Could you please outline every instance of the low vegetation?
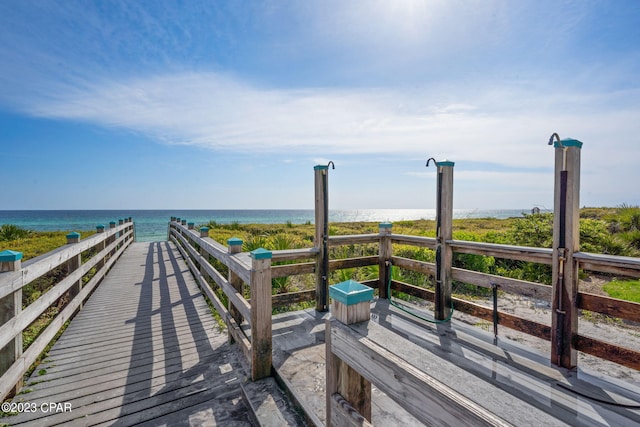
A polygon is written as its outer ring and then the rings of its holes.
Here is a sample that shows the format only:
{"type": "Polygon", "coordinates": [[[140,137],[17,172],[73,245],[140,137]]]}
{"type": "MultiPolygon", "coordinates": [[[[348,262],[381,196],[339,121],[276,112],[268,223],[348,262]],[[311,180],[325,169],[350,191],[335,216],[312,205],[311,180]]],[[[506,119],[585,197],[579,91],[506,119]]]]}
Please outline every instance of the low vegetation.
{"type": "MultiPolygon", "coordinates": [[[[624,205],[618,208],[585,208],[581,210],[580,230],[582,251],[625,256],[640,256],[640,207],[624,205]]],[[[552,248],[553,214],[549,213],[523,214],[523,217],[504,219],[487,218],[479,219],[454,219],[454,239],[524,246],[552,248]]],[[[232,236],[243,239],[243,250],[248,251],[261,247],[272,250],[313,247],[314,226],[310,224],[249,224],[245,225],[237,223],[223,224],[212,221],[207,224],[211,238],[223,243],[232,236]]],[[[470,254],[455,254],[453,266],[482,272],[551,285],[551,266],[470,254]]],[[[435,221],[429,220],[397,221],[393,226],[393,233],[435,237],[435,221]]],[[[330,223],[329,235],[377,233],[379,224],[362,222],[330,223]]],[[[295,276],[284,278],[274,279],[274,293],[287,292],[312,288],[314,277],[295,276]]],[[[333,283],[349,279],[364,281],[378,276],[377,266],[334,271],[329,281],[333,283]]],[[[358,257],[377,254],[377,245],[350,245],[330,249],[332,259],[358,257]]],[[[410,246],[396,245],[393,252],[400,256],[434,263],[435,255],[432,250],[410,246]]],[[[415,285],[430,288],[434,279],[423,274],[397,269],[393,269],[394,278],[415,285]]],[[[461,283],[454,283],[454,292],[469,297],[485,294],[486,290],[461,283]]],[[[614,283],[627,283],[623,280],[614,283]]],[[[612,289],[613,285],[605,289],[612,289]]]]}

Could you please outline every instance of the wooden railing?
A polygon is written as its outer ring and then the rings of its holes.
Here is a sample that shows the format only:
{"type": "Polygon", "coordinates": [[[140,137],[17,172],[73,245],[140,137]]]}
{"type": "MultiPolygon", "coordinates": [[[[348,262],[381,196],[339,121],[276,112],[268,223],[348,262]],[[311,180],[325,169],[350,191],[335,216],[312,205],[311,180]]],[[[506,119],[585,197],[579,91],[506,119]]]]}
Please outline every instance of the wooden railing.
{"type": "MultiPolygon", "coordinates": [[[[392,267],[436,277],[437,264],[393,255],[394,249],[399,245],[421,248],[436,249],[436,239],[428,237],[393,234],[391,224],[381,224],[379,234],[332,236],[328,237],[328,247],[333,248],[345,245],[378,245],[378,253],[371,256],[328,260],[329,271],[369,266],[379,266],[379,278],[362,282],[378,290],[378,295],[385,298],[392,267]]],[[[553,286],[500,276],[455,267],[451,269],[451,280],[493,290],[531,298],[551,303],[553,286]]],[[[552,339],[551,318],[547,324],[539,322],[456,297],[450,294],[445,296],[451,300],[455,311],[466,313],[500,326],[519,331],[548,341],[552,339]]],[[[452,255],[456,253],[473,254],[549,265],[552,261],[552,249],[452,240],[448,240],[452,255]]],[[[574,343],[574,349],[636,369],[640,369],[640,351],[608,343],[603,340],[566,331],[565,339],[574,343]]],[[[321,254],[314,248],[272,251],[270,279],[291,276],[316,273],[317,259],[321,254]],[[279,261],[302,261],[294,264],[274,265],[279,261]]],[[[184,226],[172,222],[172,228],[186,234],[192,242],[204,249],[206,253],[226,265],[246,283],[250,283],[250,254],[230,255],[228,248],[208,238],[201,239],[195,230],[189,230],[184,226]]],[[[630,321],[640,321],[640,304],[608,297],[579,292],[576,298],[576,308],[587,310],[630,321]]],[[[574,257],[580,268],[591,271],[615,273],[640,278],[640,259],[636,258],[592,254],[577,252],[574,257]]],[[[242,297],[242,293],[228,285],[228,278],[206,265],[204,270],[224,291],[233,307],[242,315],[236,319],[251,319],[250,303],[242,297]]],[[[280,307],[288,304],[314,301],[317,293],[316,288],[292,293],[276,294],[271,297],[270,307],[280,307]]],[[[391,279],[390,289],[433,302],[437,291],[391,279]]],[[[199,256],[197,249],[192,247],[189,251],[192,257],[199,256]]],[[[234,333],[236,341],[247,340],[234,333]]],[[[232,331],[237,327],[231,323],[232,331]]],[[[183,236],[180,241],[188,239],[183,236]]]]}
{"type": "Polygon", "coordinates": [[[169,225],[169,239],[176,243],[182,255],[187,262],[199,285],[227,326],[231,339],[239,345],[250,364],[252,381],[271,375],[271,335],[271,319],[272,307],[271,284],[272,275],[271,270],[272,253],[263,249],[245,253],[241,253],[242,241],[238,239],[230,239],[227,247],[208,237],[208,230],[205,226],[199,231],[194,230],[192,222],[188,224],[178,218],[173,218],[169,225]],[[245,284],[248,288],[249,299],[245,297],[245,284]],[[221,299],[227,299],[226,305],[221,299]],[[227,271],[219,271],[224,267],[227,271]]]}
{"type": "Polygon", "coordinates": [[[79,233],[70,233],[67,237],[68,244],[53,251],[21,263],[21,254],[16,252],[11,260],[4,262],[0,275],[0,350],[0,401],[22,386],[23,376],[49,344],[67,321],[81,308],[83,303],[104,277],[107,272],[134,239],[134,226],[130,219],[120,221],[119,226],[113,221],[105,231],[104,226],[97,226],[98,233],[82,241],[79,233]],[[60,267],[66,271],[65,277],[27,306],[23,307],[22,289],[27,285],[60,267]],[[68,295],[69,300],[33,342],[23,352],[23,332],[37,319],[64,295],[68,295]]]}

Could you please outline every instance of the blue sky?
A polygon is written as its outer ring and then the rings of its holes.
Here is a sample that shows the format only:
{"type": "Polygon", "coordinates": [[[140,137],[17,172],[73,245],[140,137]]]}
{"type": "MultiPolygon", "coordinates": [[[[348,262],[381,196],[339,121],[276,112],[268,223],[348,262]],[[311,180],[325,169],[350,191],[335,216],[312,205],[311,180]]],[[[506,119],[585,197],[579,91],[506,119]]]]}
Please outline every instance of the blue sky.
{"type": "Polygon", "coordinates": [[[582,140],[581,206],[639,205],[640,71],[640,1],[411,1],[85,1],[0,1],[0,209],[242,209],[313,208],[313,165],[334,161],[336,169],[330,171],[330,208],[435,208],[435,168],[425,168],[426,158],[455,160],[454,207],[471,209],[553,207],[553,149],[545,144],[552,132],[582,140]]]}

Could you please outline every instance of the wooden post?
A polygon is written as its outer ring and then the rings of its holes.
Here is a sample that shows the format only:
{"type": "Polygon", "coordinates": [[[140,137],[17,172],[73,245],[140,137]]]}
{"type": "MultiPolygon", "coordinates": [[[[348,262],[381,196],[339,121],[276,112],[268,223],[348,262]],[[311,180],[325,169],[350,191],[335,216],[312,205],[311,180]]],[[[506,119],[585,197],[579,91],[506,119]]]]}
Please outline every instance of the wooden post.
{"type": "MultiPolygon", "coordinates": [[[[107,239],[105,243],[106,245],[110,245],[112,243],[116,240],[116,235],[114,234],[107,239]]],[[[114,221],[110,221],[109,225],[110,227],[110,229],[114,229],[116,226],[116,222],[114,221]]],[[[109,256],[110,257],[114,255],[117,249],[115,247],[110,251],[109,256]]]]}
{"type": "MultiPolygon", "coordinates": [[[[81,254],[71,257],[67,262],[67,273],[69,274],[81,267],[81,254]]],[[[77,296],[81,290],[83,283],[81,277],[69,290],[69,295],[70,301],[77,296]]],[[[66,235],[67,240],[67,244],[75,244],[80,242],[81,234],[76,232],[72,232],[66,235]]],[[[79,306],[79,309],[82,309],[82,301],[79,306]]]]}
{"type": "Polygon", "coordinates": [[[327,320],[325,326],[326,366],[326,413],[327,425],[332,425],[331,408],[331,402],[333,394],[338,393],[359,413],[369,421],[371,421],[371,383],[332,353],[331,348],[331,321],[337,321],[347,325],[370,320],[370,302],[373,297],[373,289],[352,280],[348,280],[330,287],[329,291],[332,299],[331,308],[331,313],[335,320],[327,320]]]}
{"type": "Polygon", "coordinates": [[[188,225],[188,229],[191,230],[193,230],[195,225],[194,222],[190,222],[186,225],[188,225]]]}
{"type": "Polygon", "coordinates": [[[200,237],[203,238],[209,237],[208,231],[209,233],[209,228],[207,227],[201,227],[200,230],[200,237]]]}
{"type": "MultiPolygon", "coordinates": [[[[96,245],[96,250],[98,253],[102,251],[106,246],[106,242],[107,241],[103,240],[96,245]]],[[[104,233],[105,229],[105,226],[100,224],[96,226],[96,231],[99,235],[100,234],[104,233]]],[[[103,257],[103,259],[99,261],[96,265],[96,269],[99,270],[103,267],[105,263],[105,259],[103,257]]]]}
{"type": "Polygon", "coordinates": [[[250,252],[252,267],[250,274],[251,310],[251,372],[251,376],[253,381],[270,376],[272,361],[272,300],[271,267],[272,252],[265,249],[260,248],[250,252]]]}
{"type": "Polygon", "coordinates": [[[554,228],[552,268],[553,294],[552,311],[551,362],[556,365],[571,369],[577,365],[577,351],[574,345],[578,330],[577,294],[578,290],[578,264],[574,258],[574,253],[578,251],[580,246],[579,225],[580,158],[582,142],[571,138],[555,142],[554,228]]]}
{"type": "Polygon", "coordinates": [[[379,298],[388,298],[387,288],[391,279],[391,268],[392,246],[391,241],[392,223],[379,223],[379,233],[380,237],[379,244],[379,298]]]}
{"type": "Polygon", "coordinates": [[[434,302],[435,302],[434,317],[438,320],[445,320],[451,315],[452,265],[453,252],[447,241],[452,239],[453,195],[453,172],[454,162],[445,160],[446,161],[436,162],[438,173],[437,185],[436,252],[436,284],[434,302]]]}
{"type": "MultiPolygon", "coordinates": [[[[244,286],[242,279],[229,268],[228,271],[228,283],[243,296],[244,286]]],[[[228,248],[228,253],[232,255],[240,253],[242,250],[243,241],[239,238],[234,237],[227,240],[228,248]]],[[[229,299],[228,305],[228,309],[231,316],[239,326],[241,324],[243,319],[240,313],[229,299]]],[[[230,331],[228,335],[230,344],[234,341],[230,331]]]]}
{"type": "MultiPolygon", "coordinates": [[[[17,318],[22,309],[22,288],[20,288],[0,299],[0,327],[14,318],[17,318]]],[[[0,377],[21,357],[23,344],[22,333],[18,333],[4,348],[0,349],[0,377]]],[[[21,261],[23,254],[19,252],[8,250],[0,252],[0,273],[21,270],[21,261]]],[[[15,394],[23,385],[22,378],[9,393],[11,395],[15,394]]]]}
{"type": "Polygon", "coordinates": [[[315,225],[314,248],[319,251],[316,260],[315,272],[316,280],[316,310],[320,312],[328,311],[328,277],[329,273],[328,234],[328,166],[320,165],[315,165],[314,170],[315,196],[315,225]]]}

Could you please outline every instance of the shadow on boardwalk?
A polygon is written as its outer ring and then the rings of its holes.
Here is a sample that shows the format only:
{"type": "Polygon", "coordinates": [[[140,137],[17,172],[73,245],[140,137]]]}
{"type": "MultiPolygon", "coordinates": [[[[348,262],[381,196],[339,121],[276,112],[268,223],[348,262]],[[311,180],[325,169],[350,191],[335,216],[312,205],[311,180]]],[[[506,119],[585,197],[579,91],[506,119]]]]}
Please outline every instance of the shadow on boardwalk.
{"type": "Polygon", "coordinates": [[[251,425],[247,407],[239,387],[245,376],[237,349],[227,343],[227,333],[220,331],[184,262],[173,245],[167,242],[134,243],[124,254],[27,382],[25,388],[31,391],[18,397],[39,407],[44,402],[71,403],[71,411],[56,413],[39,411],[3,419],[13,425],[122,425],[215,425],[228,426],[251,425]]]}

